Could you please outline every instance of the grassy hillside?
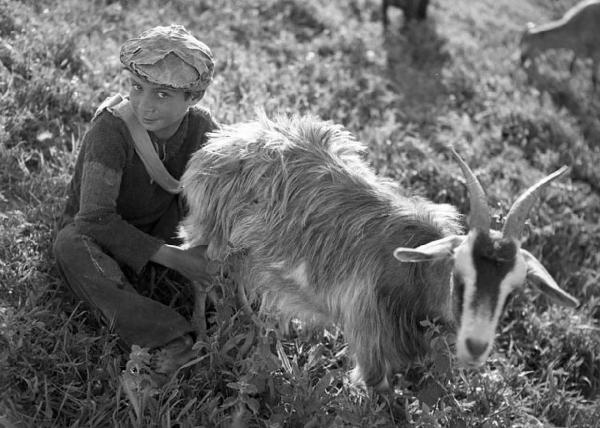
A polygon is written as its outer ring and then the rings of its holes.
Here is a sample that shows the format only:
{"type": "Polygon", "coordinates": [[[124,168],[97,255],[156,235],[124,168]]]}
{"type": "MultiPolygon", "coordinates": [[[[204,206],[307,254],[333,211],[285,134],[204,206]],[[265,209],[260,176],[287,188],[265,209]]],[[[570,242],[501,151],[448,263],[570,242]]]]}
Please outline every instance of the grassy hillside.
{"type": "Polygon", "coordinates": [[[389,33],[382,33],[379,1],[373,0],[215,0],[127,0],[111,3],[99,0],[0,0],[0,373],[0,426],[168,426],[355,427],[424,426],[429,427],[600,426],[600,127],[600,95],[591,91],[590,63],[579,62],[573,77],[568,72],[569,55],[551,52],[540,61],[538,76],[524,71],[519,65],[518,36],[527,21],[541,22],[560,16],[574,0],[432,1],[429,20],[423,25],[402,29],[402,15],[392,9],[389,33]],[[369,147],[369,160],[380,174],[394,178],[406,188],[439,202],[452,202],[464,212],[468,207],[462,176],[444,148],[452,141],[485,185],[496,218],[501,219],[517,194],[531,183],[564,164],[572,166],[570,177],[551,187],[533,210],[524,247],[540,258],[560,284],[584,303],[576,310],[557,307],[531,288],[516,292],[501,321],[494,353],[483,369],[471,371],[452,366],[449,374],[430,365],[410,368],[398,377],[395,393],[385,396],[351,387],[345,375],[350,368],[342,336],[334,330],[319,331],[305,338],[255,335],[249,317],[234,305],[232,281],[219,277],[214,286],[219,295],[207,340],[197,344],[201,357],[160,390],[147,377],[146,354],[138,348],[130,356],[120,351],[113,335],[89,319],[86,310],[67,296],[54,268],[51,245],[77,149],[96,106],[110,93],[124,90],[117,49],[124,40],[153,25],[182,23],[213,49],[217,62],[214,82],[203,102],[223,124],[252,118],[256,105],[272,112],[309,112],[343,124],[369,147]]]}

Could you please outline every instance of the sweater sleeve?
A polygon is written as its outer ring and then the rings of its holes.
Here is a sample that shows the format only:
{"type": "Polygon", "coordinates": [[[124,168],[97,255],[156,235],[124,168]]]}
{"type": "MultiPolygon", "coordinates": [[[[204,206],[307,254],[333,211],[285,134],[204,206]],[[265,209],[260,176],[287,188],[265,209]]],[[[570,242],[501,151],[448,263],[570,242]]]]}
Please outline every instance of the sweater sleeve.
{"type": "Polygon", "coordinates": [[[121,218],[116,209],[123,170],[127,164],[127,143],[122,130],[114,124],[120,121],[107,113],[95,121],[85,137],[82,150],[85,150],[81,178],[79,211],[75,218],[75,225],[81,233],[91,237],[115,258],[119,262],[129,266],[136,272],[140,271],[163,243],[151,235],[145,233],[121,218]]]}

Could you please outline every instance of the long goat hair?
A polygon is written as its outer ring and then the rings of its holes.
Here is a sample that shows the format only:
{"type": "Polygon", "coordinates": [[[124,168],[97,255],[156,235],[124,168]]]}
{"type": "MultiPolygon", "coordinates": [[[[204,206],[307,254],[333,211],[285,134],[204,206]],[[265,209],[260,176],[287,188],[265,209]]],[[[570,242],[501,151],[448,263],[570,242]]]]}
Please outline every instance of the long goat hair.
{"type": "Polygon", "coordinates": [[[208,256],[216,260],[233,260],[238,280],[252,298],[261,300],[261,310],[316,324],[332,323],[341,326],[356,361],[355,376],[369,385],[388,388],[390,375],[429,351],[421,322],[433,318],[457,332],[456,353],[459,362],[475,367],[484,363],[491,350],[498,321],[509,293],[525,284],[527,278],[555,301],[574,308],[580,302],[562,290],[535,256],[521,248],[520,238],[529,211],[544,188],[569,170],[565,166],[529,187],[512,205],[501,232],[490,229],[491,219],[483,187],[456,151],[451,152],[465,176],[471,204],[468,234],[461,230],[459,213],[449,204],[435,204],[417,196],[403,196],[400,187],[374,173],[364,159],[365,148],[340,126],[308,116],[268,120],[263,114],[254,122],[225,127],[211,135],[208,144],[193,155],[181,180],[190,210],[179,231],[188,246],[208,244],[208,256]]]}
{"type": "Polygon", "coordinates": [[[363,159],[365,148],[340,126],[309,117],[279,118],[273,122],[263,116],[257,122],[225,127],[209,139],[209,143],[194,155],[182,180],[191,211],[182,224],[181,233],[188,245],[209,244],[209,257],[221,260],[240,251],[248,251],[239,274],[251,296],[261,296],[263,310],[277,309],[288,316],[319,323],[335,323],[342,326],[346,339],[355,353],[365,381],[376,385],[386,371],[386,366],[397,367],[422,355],[427,349],[418,331],[420,321],[429,316],[450,319],[448,276],[452,266],[446,261],[418,264],[402,264],[393,258],[393,250],[399,246],[415,247],[447,235],[459,232],[458,215],[454,207],[446,204],[434,204],[421,198],[401,196],[398,188],[390,181],[376,175],[363,159]]]}

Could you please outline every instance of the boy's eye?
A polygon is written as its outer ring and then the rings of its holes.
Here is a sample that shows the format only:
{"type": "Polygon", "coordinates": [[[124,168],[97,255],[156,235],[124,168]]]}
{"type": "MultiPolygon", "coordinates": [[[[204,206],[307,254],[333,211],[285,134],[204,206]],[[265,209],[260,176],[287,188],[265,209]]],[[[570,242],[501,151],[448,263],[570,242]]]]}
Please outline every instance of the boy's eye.
{"type": "Polygon", "coordinates": [[[159,91],[157,94],[158,97],[162,99],[166,98],[170,95],[168,93],[163,91],[159,91]]]}
{"type": "Polygon", "coordinates": [[[141,85],[137,84],[139,83],[133,82],[132,82],[131,86],[134,90],[139,91],[143,90],[142,89],[141,85]]]}

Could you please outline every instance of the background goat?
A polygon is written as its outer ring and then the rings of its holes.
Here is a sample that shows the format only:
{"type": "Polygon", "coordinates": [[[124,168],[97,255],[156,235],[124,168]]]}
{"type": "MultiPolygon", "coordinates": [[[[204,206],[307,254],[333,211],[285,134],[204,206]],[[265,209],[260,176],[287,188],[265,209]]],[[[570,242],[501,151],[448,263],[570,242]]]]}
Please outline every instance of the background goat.
{"type": "Polygon", "coordinates": [[[586,0],[569,9],[561,19],[537,26],[529,22],[521,40],[521,61],[523,65],[530,58],[533,62],[540,53],[550,49],[567,49],[572,51],[574,55],[570,65],[570,70],[572,74],[576,58],[592,58],[592,83],[595,91],[597,84],[597,71],[600,64],[600,0],[586,0]]]}
{"type": "Polygon", "coordinates": [[[391,6],[399,8],[403,11],[405,21],[409,21],[414,20],[421,21],[426,19],[429,0],[382,0],[382,19],[384,28],[387,28],[389,24],[388,9],[391,6]]]}
{"type": "Polygon", "coordinates": [[[402,196],[395,184],[375,174],[362,158],[364,147],[342,127],[310,117],[280,118],[273,122],[263,117],[258,121],[226,127],[212,135],[207,145],[193,156],[182,179],[190,211],[181,228],[181,235],[190,246],[209,242],[209,257],[222,260],[236,254],[238,276],[251,296],[262,299],[262,311],[274,310],[312,323],[334,323],[341,326],[357,362],[357,374],[369,385],[385,387],[391,374],[426,353],[428,348],[420,323],[427,319],[437,319],[457,330],[457,356],[461,362],[470,365],[482,365],[490,352],[497,323],[506,298],[514,288],[523,285],[527,276],[535,279],[541,289],[564,304],[575,306],[577,301],[559,288],[535,257],[520,248],[519,236],[528,211],[542,188],[567,170],[560,170],[531,188],[511,209],[502,233],[490,231],[490,217],[483,190],[466,164],[455,155],[466,177],[471,201],[471,229],[467,235],[462,235],[457,210],[448,204],[435,204],[422,198],[402,196]]]}

